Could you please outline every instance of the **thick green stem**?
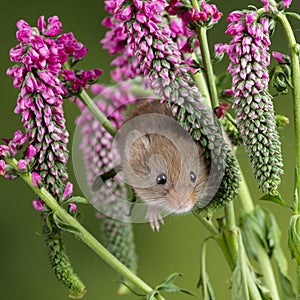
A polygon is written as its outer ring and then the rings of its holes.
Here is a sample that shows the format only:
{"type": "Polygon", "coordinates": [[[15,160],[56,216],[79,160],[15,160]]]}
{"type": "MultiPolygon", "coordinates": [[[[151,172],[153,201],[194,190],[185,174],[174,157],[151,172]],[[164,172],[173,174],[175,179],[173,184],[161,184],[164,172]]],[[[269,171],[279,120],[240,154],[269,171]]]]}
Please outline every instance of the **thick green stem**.
{"type": "Polygon", "coordinates": [[[207,28],[202,26],[196,30],[198,37],[200,45],[202,58],[203,62],[203,65],[207,79],[207,82],[211,100],[212,105],[213,109],[219,105],[218,95],[216,86],[215,82],[215,78],[210,55],[207,37],[207,28]]]}
{"type": "Polygon", "coordinates": [[[206,104],[210,107],[211,107],[211,101],[209,91],[207,87],[207,83],[203,72],[201,71],[199,71],[194,74],[191,74],[191,75],[193,78],[199,91],[201,91],[201,94],[206,104]]]}
{"type": "MultiPolygon", "coordinates": [[[[147,294],[154,290],[146,283],[136,275],[133,273],[114,256],[95,238],[74,218],[64,209],[61,207],[48,191],[44,188],[38,188],[33,185],[31,173],[20,173],[19,175],[29,186],[45,203],[53,213],[57,214],[58,217],[67,224],[76,229],[80,233],[75,233],[77,237],[85,243],[96,253],[104,260],[122,276],[134,285],[139,288],[146,294],[147,294]]],[[[17,165],[17,161],[15,159],[5,158],[6,163],[18,171],[17,165]]],[[[158,295],[157,298],[159,300],[165,300],[162,296],[158,295]]]]}
{"type": "Polygon", "coordinates": [[[300,165],[300,75],[299,54],[296,50],[297,44],[292,28],[287,18],[284,13],[279,13],[277,17],[280,22],[284,28],[290,50],[290,54],[292,70],[292,84],[293,88],[292,90],[293,94],[294,108],[294,119],[295,135],[296,157],[296,170],[299,172],[296,172],[296,191],[294,207],[295,212],[297,215],[300,211],[300,204],[298,200],[300,199],[300,179],[299,175],[300,165]]]}
{"type": "Polygon", "coordinates": [[[79,97],[83,103],[91,113],[99,122],[111,136],[115,136],[117,132],[116,128],[111,124],[104,114],[103,114],[92,100],[84,89],[82,89],[81,94],[80,92],[79,97]]]}
{"type": "MultiPolygon", "coordinates": [[[[298,45],[292,28],[284,12],[280,12],[277,16],[278,21],[280,22],[284,29],[288,43],[290,51],[291,64],[292,72],[292,91],[293,95],[294,115],[295,144],[296,156],[295,188],[294,201],[294,213],[299,215],[300,209],[300,201],[299,203],[300,195],[300,75],[299,52],[299,45],[298,45]]],[[[297,269],[297,299],[300,299],[300,266],[299,261],[300,260],[296,259],[297,269]]],[[[299,236],[300,232],[300,225],[298,225],[296,229],[299,236]]],[[[293,253],[295,257],[299,256],[299,253],[293,253]]],[[[297,242],[296,240],[291,242],[297,242]]]]}
{"type": "Polygon", "coordinates": [[[300,300],[300,292],[299,294],[300,288],[300,264],[297,264],[296,267],[297,285],[297,298],[295,299],[300,300]]]}

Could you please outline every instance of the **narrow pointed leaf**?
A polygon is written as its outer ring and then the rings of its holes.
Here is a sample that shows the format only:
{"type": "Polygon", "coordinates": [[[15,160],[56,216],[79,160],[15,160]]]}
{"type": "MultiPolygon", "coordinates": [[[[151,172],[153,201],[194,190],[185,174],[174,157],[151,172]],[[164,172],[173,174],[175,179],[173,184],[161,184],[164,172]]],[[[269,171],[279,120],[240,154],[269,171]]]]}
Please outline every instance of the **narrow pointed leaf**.
{"type": "Polygon", "coordinates": [[[62,203],[67,204],[72,203],[85,204],[90,204],[90,203],[86,198],[78,196],[74,196],[74,197],[69,198],[62,203]]]}
{"type": "Polygon", "coordinates": [[[237,264],[232,276],[231,283],[232,281],[232,296],[231,300],[250,300],[247,283],[247,270],[248,266],[242,242],[241,235],[239,234],[238,242],[239,246],[239,250],[238,255],[237,264]]]}
{"type": "Polygon", "coordinates": [[[285,14],[299,21],[300,21],[300,15],[298,13],[292,12],[286,12],[285,14]]]}
{"type": "Polygon", "coordinates": [[[281,198],[280,194],[276,195],[264,194],[266,195],[262,196],[259,200],[261,200],[270,201],[278,204],[284,207],[289,207],[285,201],[281,198]]]}
{"type": "Polygon", "coordinates": [[[55,213],[53,215],[53,219],[56,225],[60,230],[68,232],[74,234],[81,234],[80,230],[66,223],[55,213]]]}

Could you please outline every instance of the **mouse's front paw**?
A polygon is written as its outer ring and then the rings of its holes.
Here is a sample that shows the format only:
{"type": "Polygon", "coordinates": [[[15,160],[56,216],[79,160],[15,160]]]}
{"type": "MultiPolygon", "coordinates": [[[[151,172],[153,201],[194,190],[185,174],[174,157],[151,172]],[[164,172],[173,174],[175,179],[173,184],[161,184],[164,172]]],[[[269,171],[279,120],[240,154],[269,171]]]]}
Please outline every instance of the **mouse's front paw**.
{"type": "Polygon", "coordinates": [[[147,212],[146,217],[149,221],[151,229],[154,231],[156,230],[159,231],[160,227],[160,223],[164,225],[164,221],[162,217],[161,216],[161,209],[158,207],[152,206],[154,207],[148,207],[148,208],[147,212]]]}

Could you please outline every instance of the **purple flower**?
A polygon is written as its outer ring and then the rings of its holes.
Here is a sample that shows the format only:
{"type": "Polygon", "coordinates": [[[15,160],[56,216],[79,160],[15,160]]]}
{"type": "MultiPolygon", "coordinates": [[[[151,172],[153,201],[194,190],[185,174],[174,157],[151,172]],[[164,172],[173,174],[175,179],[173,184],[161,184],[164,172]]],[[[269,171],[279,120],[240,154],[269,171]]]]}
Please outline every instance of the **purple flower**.
{"type": "Polygon", "coordinates": [[[279,52],[274,51],[273,50],[272,55],[274,58],[275,59],[280,63],[288,63],[289,61],[289,60],[286,55],[283,54],[279,52]]]}
{"type": "Polygon", "coordinates": [[[42,178],[38,173],[34,172],[32,172],[32,182],[34,186],[38,188],[40,183],[42,182],[42,178]]]}
{"type": "Polygon", "coordinates": [[[293,0],[283,0],[283,1],[285,8],[287,8],[291,5],[292,1],[293,0]]]}
{"type": "Polygon", "coordinates": [[[17,166],[19,170],[19,171],[23,171],[27,169],[27,161],[23,159],[20,159],[18,162],[17,166]]]}
{"type": "Polygon", "coordinates": [[[269,6],[270,8],[270,1],[268,0],[261,0],[261,1],[264,5],[264,7],[267,13],[268,11],[269,13],[270,9],[269,6]]]}
{"type": "Polygon", "coordinates": [[[67,182],[62,198],[62,200],[63,200],[67,199],[71,194],[72,196],[73,190],[73,184],[71,182],[67,182]]]}
{"type": "Polygon", "coordinates": [[[5,169],[5,165],[6,167],[5,161],[0,159],[0,175],[3,176],[4,176],[6,172],[5,169]]]}
{"type": "Polygon", "coordinates": [[[37,152],[37,150],[34,146],[30,144],[30,146],[29,144],[26,150],[25,155],[25,156],[27,160],[28,161],[29,161],[36,156],[37,152]]]}
{"type": "Polygon", "coordinates": [[[43,201],[39,199],[36,199],[32,201],[32,206],[33,206],[35,210],[40,211],[44,211],[48,210],[46,209],[44,201],[43,201]]]}
{"type": "Polygon", "coordinates": [[[73,211],[71,212],[75,213],[77,209],[77,205],[74,203],[69,203],[69,207],[70,211],[73,211]]]}
{"type": "Polygon", "coordinates": [[[0,157],[5,157],[10,155],[10,151],[9,153],[10,150],[8,146],[6,145],[0,145],[0,157]]]}
{"type": "Polygon", "coordinates": [[[28,134],[27,133],[23,135],[21,131],[19,130],[17,130],[14,134],[14,136],[12,140],[13,143],[17,146],[22,146],[26,141],[28,137],[28,134]]]}

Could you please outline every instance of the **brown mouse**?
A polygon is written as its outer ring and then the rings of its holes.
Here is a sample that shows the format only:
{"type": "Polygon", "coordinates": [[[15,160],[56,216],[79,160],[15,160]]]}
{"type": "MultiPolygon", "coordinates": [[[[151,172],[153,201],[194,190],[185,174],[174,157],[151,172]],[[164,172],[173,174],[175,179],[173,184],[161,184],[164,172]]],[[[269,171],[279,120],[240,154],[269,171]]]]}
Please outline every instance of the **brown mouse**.
{"type": "Polygon", "coordinates": [[[147,213],[146,218],[149,220],[151,228],[158,231],[161,223],[163,224],[163,220],[162,213],[166,214],[169,213],[179,214],[187,212],[191,210],[197,201],[200,201],[208,179],[208,168],[201,148],[181,126],[177,123],[176,118],[172,113],[171,109],[168,109],[165,104],[162,104],[157,100],[138,105],[130,112],[127,120],[120,129],[116,138],[118,150],[120,155],[122,168],[125,181],[132,186],[138,196],[147,206],[147,213]]]}

